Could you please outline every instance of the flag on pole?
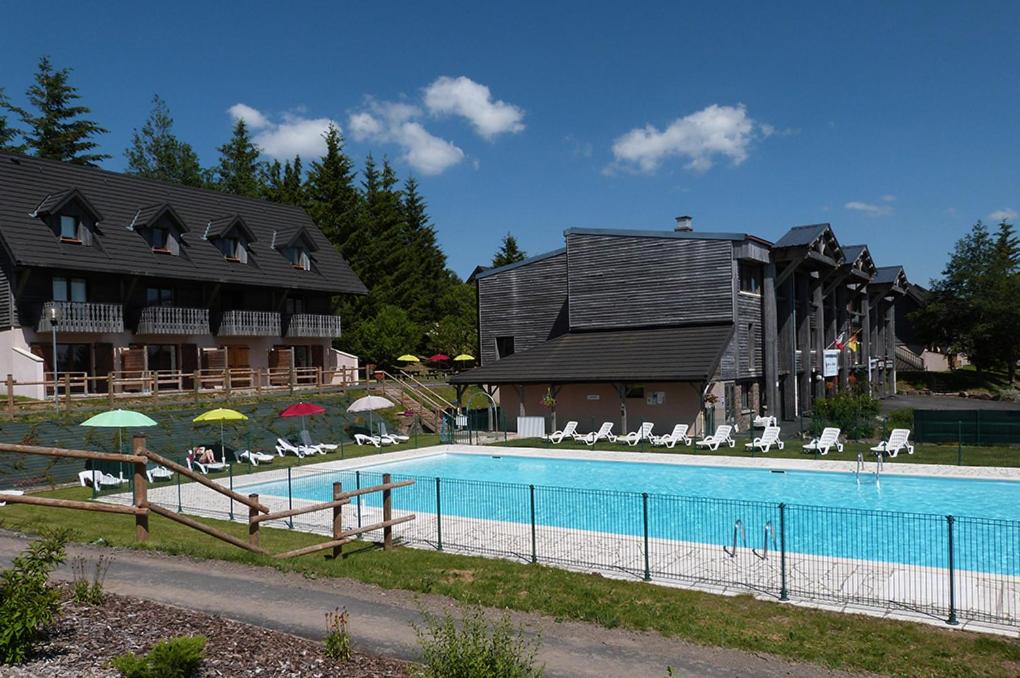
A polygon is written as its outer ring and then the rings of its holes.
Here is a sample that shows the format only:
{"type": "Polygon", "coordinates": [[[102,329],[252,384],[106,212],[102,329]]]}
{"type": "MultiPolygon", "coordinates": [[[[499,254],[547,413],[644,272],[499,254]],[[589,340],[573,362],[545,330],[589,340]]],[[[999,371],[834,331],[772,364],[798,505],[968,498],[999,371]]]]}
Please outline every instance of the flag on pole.
{"type": "Polygon", "coordinates": [[[847,346],[851,352],[857,352],[858,348],[858,341],[855,335],[847,342],[847,346]]]}
{"type": "Polygon", "coordinates": [[[843,350],[845,346],[844,338],[846,333],[841,333],[836,339],[834,343],[836,349],[843,350]]]}

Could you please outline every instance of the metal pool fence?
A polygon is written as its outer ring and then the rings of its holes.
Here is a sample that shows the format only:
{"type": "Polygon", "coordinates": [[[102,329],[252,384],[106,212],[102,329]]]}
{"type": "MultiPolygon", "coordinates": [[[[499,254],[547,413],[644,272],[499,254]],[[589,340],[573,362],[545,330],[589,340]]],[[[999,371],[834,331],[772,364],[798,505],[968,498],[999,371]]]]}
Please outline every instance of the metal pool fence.
{"type": "MultiPolygon", "coordinates": [[[[809,600],[827,604],[908,611],[942,619],[951,624],[964,620],[1020,626],[1020,522],[955,516],[889,512],[695,497],[393,475],[394,481],[413,479],[416,485],[394,494],[394,517],[414,513],[417,519],[394,529],[394,535],[406,544],[451,552],[506,558],[522,562],[555,565],[577,570],[733,592],[751,592],[784,600],[809,600]]],[[[326,471],[295,467],[233,478],[233,489],[244,494],[255,493],[274,512],[330,499],[334,481],[347,491],[381,483],[381,474],[370,470],[326,471]]],[[[196,484],[171,481],[149,490],[165,506],[200,515],[244,520],[246,513],[228,499],[196,484]]],[[[369,525],[378,520],[381,509],[378,497],[360,497],[343,511],[344,526],[369,525]]],[[[331,528],[326,517],[309,515],[278,522],[271,526],[325,533],[331,528]]]]}
{"type": "Polygon", "coordinates": [[[913,438],[919,442],[925,442],[988,445],[992,444],[1015,445],[1020,443],[1020,411],[1010,410],[914,410],[913,415],[914,423],[913,438]]]}

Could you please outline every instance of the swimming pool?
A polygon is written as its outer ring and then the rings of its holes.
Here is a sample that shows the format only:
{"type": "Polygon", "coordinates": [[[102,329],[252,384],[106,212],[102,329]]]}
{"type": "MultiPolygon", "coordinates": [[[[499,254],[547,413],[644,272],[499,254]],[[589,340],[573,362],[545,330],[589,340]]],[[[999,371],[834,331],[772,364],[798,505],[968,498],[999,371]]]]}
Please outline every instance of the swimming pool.
{"type": "MultiPolygon", "coordinates": [[[[541,525],[632,535],[648,533],[651,538],[718,544],[727,542],[738,519],[753,544],[765,528],[776,532],[782,520],[788,551],[800,553],[943,567],[948,563],[946,515],[955,516],[956,564],[960,568],[1020,576],[1020,482],[885,474],[878,481],[870,474],[799,471],[513,456],[446,453],[373,465],[354,471],[333,472],[294,478],[289,489],[295,499],[329,501],[332,481],[364,486],[378,482],[382,473],[419,479],[415,487],[393,493],[397,510],[436,513],[436,478],[440,478],[442,514],[515,523],[535,522],[541,525]]],[[[245,492],[287,496],[287,480],[244,487],[245,492]]],[[[367,506],[379,506],[379,495],[364,497],[367,506]]]]}

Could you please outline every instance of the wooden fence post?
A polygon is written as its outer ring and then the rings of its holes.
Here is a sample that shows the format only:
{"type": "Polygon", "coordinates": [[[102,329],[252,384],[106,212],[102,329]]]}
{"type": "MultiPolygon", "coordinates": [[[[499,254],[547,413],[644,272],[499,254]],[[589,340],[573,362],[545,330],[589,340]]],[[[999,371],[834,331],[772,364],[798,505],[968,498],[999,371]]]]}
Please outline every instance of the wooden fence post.
{"type": "MultiPolygon", "coordinates": [[[[137,513],[135,517],[136,529],[136,542],[143,543],[148,540],[149,533],[146,463],[137,461],[134,465],[133,478],[133,503],[137,509],[146,509],[144,513],[137,513]]],[[[141,455],[146,447],[144,435],[134,435],[132,441],[132,452],[136,455],[141,455]]]]}
{"type": "Polygon", "coordinates": [[[259,529],[260,523],[253,520],[259,516],[258,507],[259,494],[248,494],[249,498],[253,501],[249,507],[249,544],[255,546],[259,546],[259,529]]]}
{"type": "Polygon", "coordinates": [[[14,416],[14,380],[12,375],[8,373],[6,379],[7,407],[9,415],[14,416]]]}
{"type": "Polygon", "coordinates": [[[195,402],[198,402],[200,398],[201,384],[201,374],[200,370],[195,370],[192,375],[193,381],[193,386],[194,398],[195,402]]]}
{"type": "Polygon", "coordinates": [[[289,369],[289,389],[290,393],[293,393],[295,388],[296,378],[295,373],[295,369],[292,363],[289,369]]]}
{"type": "Polygon", "coordinates": [[[322,366],[317,366],[315,376],[315,384],[318,391],[321,392],[323,384],[323,370],[322,366]]]}
{"type": "Polygon", "coordinates": [[[110,408],[113,409],[114,399],[114,374],[112,371],[108,373],[107,380],[108,402],[110,408]]]}
{"type": "Polygon", "coordinates": [[[255,385],[256,392],[261,392],[262,388],[262,378],[263,370],[259,369],[254,372],[255,385]]]}
{"type": "MultiPolygon", "coordinates": [[[[388,488],[383,490],[383,521],[386,522],[390,521],[392,517],[392,490],[388,488]]],[[[389,550],[392,546],[392,526],[387,525],[383,530],[384,537],[383,542],[384,550],[389,550]]],[[[387,473],[382,476],[383,485],[389,485],[391,481],[391,475],[387,473]]]]}
{"type": "MultiPolygon", "coordinates": [[[[342,506],[333,506],[332,532],[333,540],[339,540],[342,532],[342,506]]],[[[333,482],[333,501],[337,501],[341,499],[342,491],[342,484],[339,482],[333,482]]],[[[342,557],[342,545],[333,546],[332,557],[335,559],[342,557]]]]}
{"type": "Polygon", "coordinates": [[[231,391],[231,376],[229,368],[225,368],[223,372],[223,386],[224,390],[228,395],[231,391]]]}
{"type": "Polygon", "coordinates": [[[71,376],[69,372],[65,372],[64,377],[65,401],[65,405],[69,406],[71,398],[70,380],[70,376],[71,376]]]}

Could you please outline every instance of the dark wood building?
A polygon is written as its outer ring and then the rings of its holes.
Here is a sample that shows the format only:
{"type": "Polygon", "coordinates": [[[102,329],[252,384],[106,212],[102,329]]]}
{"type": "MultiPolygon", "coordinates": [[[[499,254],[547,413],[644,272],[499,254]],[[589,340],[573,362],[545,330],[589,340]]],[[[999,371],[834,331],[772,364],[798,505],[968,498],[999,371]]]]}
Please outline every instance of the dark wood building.
{"type": "Polygon", "coordinates": [[[332,302],[337,295],[366,293],[365,286],[301,208],[30,157],[0,153],[0,371],[23,381],[40,381],[54,370],[91,375],[121,372],[217,370],[229,367],[332,366],[345,358],[330,346],[342,330],[332,302]],[[56,310],[57,354],[52,355],[50,315],[56,310]]]}

